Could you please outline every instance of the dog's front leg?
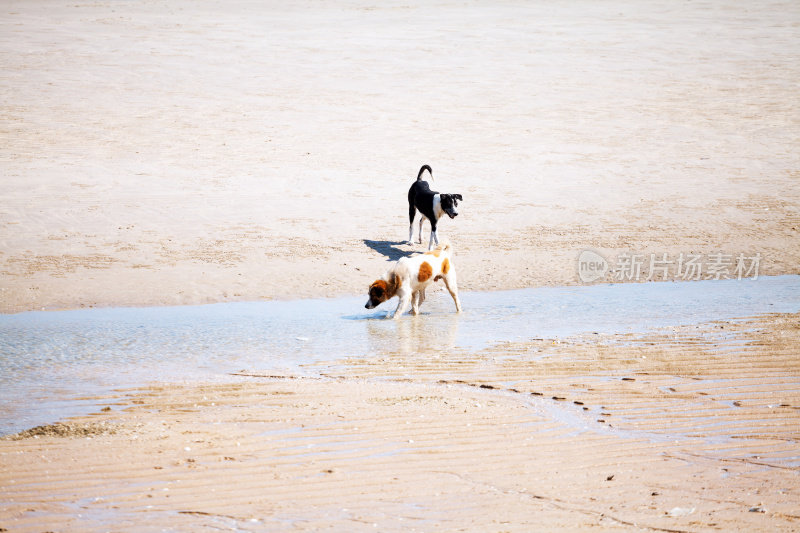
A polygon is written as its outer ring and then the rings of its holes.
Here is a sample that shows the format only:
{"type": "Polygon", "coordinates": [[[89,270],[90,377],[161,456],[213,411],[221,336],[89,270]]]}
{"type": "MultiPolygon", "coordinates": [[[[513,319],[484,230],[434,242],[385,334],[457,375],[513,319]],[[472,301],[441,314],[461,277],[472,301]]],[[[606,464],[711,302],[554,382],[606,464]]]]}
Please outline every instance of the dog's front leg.
{"type": "Polygon", "coordinates": [[[399,295],[400,300],[396,309],[391,318],[395,319],[399,318],[408,308],[411,302],[412,296],[410,293],[404,293],[399,295]]]}
{"type": "Polygon", "coordinates": [[[437,247],[439,244],[437,231],[434,226],[431,231],[431,235],[429,243],[428,250],[432,250],[434,246],[434,241],[437,247]]]}
{"type": "Polygon", "coordinates": [[[413,293],[411,301],[411,311],[414,316],[419,315],[419,308],[423,298],[424,298],[424,292],[420,291],[417,291],[413,293]]]}

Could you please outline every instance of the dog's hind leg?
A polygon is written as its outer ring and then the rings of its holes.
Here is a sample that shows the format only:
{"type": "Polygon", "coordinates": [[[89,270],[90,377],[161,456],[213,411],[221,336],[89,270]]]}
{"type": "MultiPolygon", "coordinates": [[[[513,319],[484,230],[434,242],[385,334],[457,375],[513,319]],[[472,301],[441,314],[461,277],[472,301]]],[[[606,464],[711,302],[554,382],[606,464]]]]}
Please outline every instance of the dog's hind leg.
{"type": "MultiPolygon", "coordinates": [[[[409,205],[409,236],[408,243],[409,245],[413,244],[413,234],[414,230],[413,226],[414,222],[414,219],[416,215],[416,208],[413,203],[410,202],[409,205]]],[[[420,217],[423,218],[425,217],[420,217]]]]}
{"type": "Polygon", "coordinates": [[[421,245],[422,241],[423,224],[426,219],[426,217],[425,216],[421,216],[419,222],[419,236],[418,241],[421,245]]]}
{"type": "Polygon", "coordinates": [[[457,278],[455,270],[451,263],[450,269],[447,275],[443,276],[444,283],[448,291],[453,299],[458,313],[462,311],[460,300],[458,295],[457,278]]]}

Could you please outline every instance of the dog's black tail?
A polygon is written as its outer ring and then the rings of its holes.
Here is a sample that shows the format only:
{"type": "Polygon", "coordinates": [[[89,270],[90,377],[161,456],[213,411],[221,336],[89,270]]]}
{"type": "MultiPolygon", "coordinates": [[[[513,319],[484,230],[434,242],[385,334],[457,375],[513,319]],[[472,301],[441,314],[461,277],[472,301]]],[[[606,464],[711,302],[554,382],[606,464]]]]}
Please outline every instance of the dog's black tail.
{"type": "Polygon", "coordinates": [[[419,171],[417,178],[417,181],[421,180],[422,175],[426,170],[430,173],[431,177],[431,179],[433,179],[432,170],[430,166],[426,164],[424,165],[423,165],[419,171]]]}

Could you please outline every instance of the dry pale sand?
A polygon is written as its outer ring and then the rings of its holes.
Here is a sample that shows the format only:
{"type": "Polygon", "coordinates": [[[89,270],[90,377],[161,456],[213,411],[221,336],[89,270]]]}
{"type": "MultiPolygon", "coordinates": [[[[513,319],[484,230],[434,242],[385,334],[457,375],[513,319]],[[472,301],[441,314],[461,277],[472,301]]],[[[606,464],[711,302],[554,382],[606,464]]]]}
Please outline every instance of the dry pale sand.
{"type": "MultiPolygon", "coordinates": [[[[464,195],[457,221],[445,220],[439,232],[455,245],[462,291],[578,283],[575,258],[587,246],[606,254],[761,253],[760,275],[800,273],[800,103],[800,3],[724,2],[316,3],[252,2],[72,2],[11,0],[0,7],[0,312],[116,305],[159,305],[358,294],[397,257],[422,246],[408,246],[406,191],[422,162],[433,165],[437,189],[464,195]]],[[[474,353],[400,353],[388,358],[346,360],[317,369],[320,379],[240,375],[234,384],[159,385],[106,398],[110,410],[0,442],[0,531],[416,530],[519,531],[543,530],[790,531],[800,530],[798,315],[775,316],[650,334],[510,343],[474,353]]]]}
{"type": "Polygon", "coordinates": [[[82,419],[36,429],[0,442],[0,526],[11,531],[320,531],[554,531],[599,529],[613,531],[797,531],[800,526],[799,439],[800,415],[799,360],[800,315],[776,315],[758,319],[679,328],[642,336],[624,335],[528,342],[468,354],[400,354],[382,359],[346,360],[326,369],[318,379],[254,375],[239,383],[156,387],[105,398],[106,409],[82,419]]]}
{"type": "Polygon", "coordinates": [[[104,2],[6,1],[0,9],[0,173],[0,311],[115,305],[179,304],[361,293],[386,268],[386,259],[413,248],[396,244],[408,238],[406,192],[421,164],[432,164],[438,190],[464,195],[460,218],[442,223],[441,233],[457,246],[463,289],[478,290],[576,283],[575,259],[586,246],[608,253],[762,253],[760,274],[800,272],[800,150],[800,107],[797,96],[800,73],[800,4],[791,0],[756,6],[743,2],[656,3],[652,2],[386,3],[178,2],[104,2]]]}

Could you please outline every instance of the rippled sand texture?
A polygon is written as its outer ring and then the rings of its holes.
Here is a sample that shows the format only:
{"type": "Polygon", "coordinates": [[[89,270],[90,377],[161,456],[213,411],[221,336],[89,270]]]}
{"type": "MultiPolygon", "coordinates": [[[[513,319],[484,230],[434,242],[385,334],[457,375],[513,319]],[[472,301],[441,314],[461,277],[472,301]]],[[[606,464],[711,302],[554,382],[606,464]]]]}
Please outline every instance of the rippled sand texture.
{"type": "Polygon", "coordinates": [[[110,409],[85,419],[39,429],[0,444],[0,525],[14,531],[40,531],[54,526],[70,531],[134,530],[138,531],[239,529],[374,531],[486,530],[495,531],[572,530],[601,526],[612,531],[795,531],[800,523],[798,428],[800,424],[799,358],[800,316],[794,314],[665,331],[659,335],[545,340],[473,353],[400,353],[376,360],[358,359],[318,368],[329,376],[316,379],[252,375],[246,383],[172,386],[123,393],[107,400],[110,409]]]}
{"type": "Polygon", "coordinates": [[[575,259],[582,248],[593,247],[607,253],[762,253],[761,274],[798,273],[800,213],[797,82],[800,77],[800,4],[793,0],[753,6],[743,2],[522,2],[517,4],[224,2],[50,2],[4,1],[0,10],[0,161],[0,312],[85,306],[174,304],[358,294],[386,268],[386,259],[418,248],[400,244],[408,235],[406,192],[421,163],[433,165],[436,190],[463,194],[460,217],[442,222],[440,233],[455,244],[463,290],[576,284],[575,259]]]}

